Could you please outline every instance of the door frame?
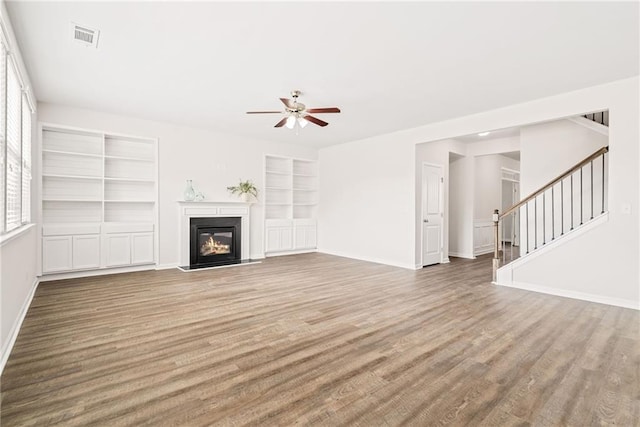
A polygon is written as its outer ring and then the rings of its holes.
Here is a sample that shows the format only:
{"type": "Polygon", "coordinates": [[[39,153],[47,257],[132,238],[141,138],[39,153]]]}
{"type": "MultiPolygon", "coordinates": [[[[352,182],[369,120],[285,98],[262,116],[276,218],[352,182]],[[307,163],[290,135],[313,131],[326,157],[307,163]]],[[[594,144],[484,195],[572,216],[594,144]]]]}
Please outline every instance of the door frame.
{"type": "Polygon", "coordinates": [[[421,259],[420,268],[424,267],[424,211],[423,207],[424,199],[424,166],[427,166],[439,168],[441,172],[441,180],[439,186],[439,194],[441,222],[440,245],[441,249],[440,254],[440,264],[445,263],[444,244],[445,217],[444,213],[445,209],[444,202],[444,180],[445,172],[444,165],[440,164],[422,161],[421,163],[420,174],[420,261],[421,259]]]}

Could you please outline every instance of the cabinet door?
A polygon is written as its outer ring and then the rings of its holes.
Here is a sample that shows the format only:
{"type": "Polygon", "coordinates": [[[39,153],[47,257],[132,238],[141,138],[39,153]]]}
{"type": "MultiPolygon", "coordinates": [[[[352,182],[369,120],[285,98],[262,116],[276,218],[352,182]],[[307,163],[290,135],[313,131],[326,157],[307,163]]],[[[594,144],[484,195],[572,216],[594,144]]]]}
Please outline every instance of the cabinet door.
{"type": "Polygon", "coordinates": [[[51,236],[49,237],[43,237],[43,273],[46,273],[72,270],[72,236],[51,236]]]}
{"type": "Polygon", "coordinates": [[[266,244],[266,252],[273,252],[284,251],[293,249],[293,232],[292,227],[284,227],[277,226],[273,227],[267,227],[266,234],[267,243],[266,244]]]}
{"type": "Polygon", "coordinates": [[[316,225],[296,225],[295,230],[295,249],[312,249],[316,248],[316,225]]]}
{"type": "Polygon", "coordinates": [[[154,233],[136,233],[131,235],[131,264],[146,264],[154,262],[154,233]]]}
{"type": "Polygon", "coordinates": [[[131,265],[131,234],[106,234],[106,267],[131,265]]]}
{"type": "Polygon", "coordinates": [[[83,269],[98,268],[100,265],[100,239],[99,235],[81,235],[73,237],[73,247],[72,256],[74,269],[83,269]]]}

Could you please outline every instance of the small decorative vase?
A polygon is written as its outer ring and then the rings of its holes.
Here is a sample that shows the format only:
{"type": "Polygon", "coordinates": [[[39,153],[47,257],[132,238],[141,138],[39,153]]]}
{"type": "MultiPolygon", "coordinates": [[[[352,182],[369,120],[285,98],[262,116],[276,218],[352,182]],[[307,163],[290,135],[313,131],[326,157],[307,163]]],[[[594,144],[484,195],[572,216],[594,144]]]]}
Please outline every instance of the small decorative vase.
{"type": "Polygon", "coordinates": [[[196,196],[195,191],[192,185],[192,180],[187,180],[187,185],[184,191],[184,200],[187,201],[194,201],[195,197],[196,196]]]}
{"type": "Polygon", "coordinates": [[[250,202],[250,194],[248,193],[242,193],[241,195],[241,199],[242,201],[247,203],[250,202]]]}

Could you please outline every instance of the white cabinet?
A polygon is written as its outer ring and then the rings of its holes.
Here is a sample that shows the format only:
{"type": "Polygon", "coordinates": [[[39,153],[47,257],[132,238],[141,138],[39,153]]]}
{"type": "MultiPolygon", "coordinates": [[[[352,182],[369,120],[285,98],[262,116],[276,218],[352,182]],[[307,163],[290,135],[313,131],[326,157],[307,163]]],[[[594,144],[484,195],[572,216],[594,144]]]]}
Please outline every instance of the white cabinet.
{"type": "Polygon", "coordinates": [[[72,236],[47,236],[43,238],[43,272],[59,272],[72,270],[72,236]]]}
{"type": "Polygon", "coordinates": [[[266,235],[265,250],[267,254],[316,249],[316,219],[318,199],[318,180],[317,161],[267,155],[265,159],[265,223],[266,235]]]}
{"type": "Polygon", "coordinates": [[[143,224],[112,224],[103,226],[105,242],[105,267],[117,267],[133,265],[150,264],[154,263],[155,256],[154,245],[154,236],[153,227],[143,224]]]}
{"type": "Polygon", "coordinates": [[[92,269],[100,267],[100,235],[80,235],[78,236],[73,236],[72,255],[73,262],[72,263],[73,269],[92,269]]]}
{"type": "Polygon", "coordinates": [[[106,132],[80,129],[50,124],[40,124],[42,165],[39,175],[42,187],[41,195],[42,229],[42,274],[155,263],[155,232],[157,217],[157,139],[117,135],[106,132]]]}
{"type": "Polygon", "coordinates": [[[293,249],[293,232],[292,221],[288,220],[271,220],[267,222],[266,231],[266,239],[267,243],[266,252],[276,252],[289,251],[293,249]]]}
{"type": "Polygon", "coordinates": [[[75,236],[67,235],[52,235],[43,237],[43,273],[51,273],[98,268],[100,267],[100,236],[96,234],[94,235],[79,235],[75,236]]]}
{"type": "Polygon", "coordinates": [[[131,235],[131,264],[146,264],[154,262],[154,237],[153,233],[135,233],[131,235]]]}
{"type": "Polygon", "coordinates": [[[317,235],[316,224],[315,220],[297,220],[294,226],[295,236],[295,249],[315,249],[317,245],[317,235]]]}
{"type": "Polygon", "coordinates": [[[131,264],[131,234],[108,234],[105,238],[105,251],[106,255],[105,266],[109,267],[126,266],[131,264]]]}

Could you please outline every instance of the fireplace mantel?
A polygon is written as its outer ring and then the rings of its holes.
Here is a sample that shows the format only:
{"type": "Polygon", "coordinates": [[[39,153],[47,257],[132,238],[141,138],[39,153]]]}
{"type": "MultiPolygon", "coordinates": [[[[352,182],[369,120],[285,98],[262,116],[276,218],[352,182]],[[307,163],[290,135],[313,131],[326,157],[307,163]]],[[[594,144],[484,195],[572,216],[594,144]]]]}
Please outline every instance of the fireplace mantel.
{"type": "Polygon", "coordinates": [[[185,266],[189,265],[190,261],[190,250],[189,246],[190,230],[190,218],[197,217],[240,217],[242,230],[241,253],[242,259],[250,259],[250,211],[251,203],[230,201],[220,202],[205,201],[195,202],[178,201],[179,211],[179,219],[180,265],[185,266]]]}

